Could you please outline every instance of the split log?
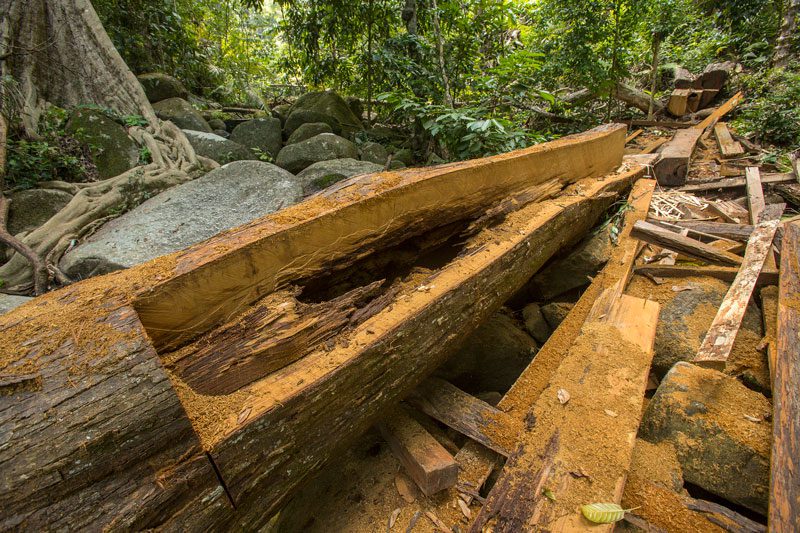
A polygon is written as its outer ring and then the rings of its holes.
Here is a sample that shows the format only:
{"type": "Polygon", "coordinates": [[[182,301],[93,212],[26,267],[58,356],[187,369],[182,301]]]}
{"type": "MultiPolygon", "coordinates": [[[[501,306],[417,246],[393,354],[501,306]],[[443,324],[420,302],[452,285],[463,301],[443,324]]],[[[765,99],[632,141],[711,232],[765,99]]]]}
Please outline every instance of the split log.
{"type": "MultiPolygon", "coordinates": [[[[480,234],[467,248],[471,250],[434,274],[420,286],[399,296],[396,302],[355,329],[331,351],[320,350],[236,392],[236,402],[220,401],[214,412],[219,426],[203,440],[238,509],[256,506],[267,516],[275,512],[296,488],[378,418],[386,406],[404,397],[425,377],[444,361],[460,341],[494,312],[539,269],[557,250],[589,229],[612,203],[615,196],[642,172],[639,168],[629,173],[582,181],[557,199],[534,204],[509,215],[504,223],[480,234]]],[[[196,427],[201,428],[207,403],[193,405],[191,395],[182,396],[196,427]]]]}
{"type": "Polygon", "coordinates": [[[0,382],[10,384],[0,396],[0,434],[14,437],[13,446],[0,445],[2,529],[94,529],[256,530],[304,482],[353,437],[364,431],[446,357],[454,344],[487,317],[558,250],[587,231],[643,169],[597,178],[620,164],[626,128],[615,127],[488,159],[354,179],[331,192],[169,256],[53,292],[0,317],[0,382]],[[412,290],[397,297],[377,315],[339,337],[348,343],[317,351],[229,395],[219,398],[200,395],[161,364],[169,340],[195,337],[268,294],[295,285],[340,263],[346,265],[378,248],[417,234],[442,214],[435,208],[446,190],[449,203],[475,216],[509,194],[557,176],[569,182],[590,175],[557,199],[530,206],[508,216],[505,222],[474,237],[475,250],[437,272],[425,291],[412,290]],[[183,336],[172,326],[193,325],[203,316],[206,324],[183,336]],[[150,302],[165,314],[136,312],[135,304],[148,311],[150,302]],[[404,219],[396,229],[391,225],[395,215],[404,219]],[[172,303],[158,308],[161,295],[172,303]],[[159,321],[173,311],[177,319],[159,321]],[[502,170],[495,181],[485,177],[502,170]],[[414,207],[422,199],[428,210],[414,207]],[[460,194],[472,200],[454,200],[460,194]]]}
{"type": "Polygon", "coordinates": [[[725,83],[735,70],[736,64],[730,61],[709,64],[699,76],[694,80],[693,87],[704,89],[710,89],[718,91],[722,89],[725,83]]]}
{"type": "Polygon", "coordinates": [[[437,378],[428,378],[405,400],[429,416],[458,431],[503,456],[508,457],[515,447],[517,437],[522,428],[518,421],[479,399],[464,392],[448,382],[437,378]]]}
{"type": "Polygon", "coordinates": [[[655,166],[655,175],[660,185],[667,186],[682,186],[686,181],[691,160],[696,145],[703,132],[696,128],[691,128],[677,131],[672,139],[664,145],[661,151],[661,157],[655,166]]]}
{"type": "Polygon", "coordinates": [[[785,204],[773,204],[766,209],[761,220],[754,230],[748,242],[744,260],[740,269],[721,305],[693,361],[697,365],[723,370],[737,334],[757,280],[766,260],[767,255],[771,250],[773,241],[785,204]]]}
{"type": "Polygon", "coordinates": [[[377,426],[383,437],[390,446],[391,450],[406,472],[426,496],[431,496],[456,484],[458,473],[458,466],[450,453],[415,420],[400,407],[394,407],[377,426]]]}
{"type": "Polygon", "coordinates": [[[727,266],[737,266],[742,264],[742,258],[691,238],[679,234],[644,221],[639,221],[635,225],[631,235],[638,239],[709,263],[727,266]]]}
{"type": "MultiPolygon", "coordinates": [[[[746,182],[745,178],[730,178],[728,179],[722,179],[708,182],[689,185],[684,186],[678,189],[682,192],[701,192],[746,187],[746,182]]],[[[788,183],[795,180],[791,173],[766,173],[761,178],[762,184],[773,184],[788,183]]],[[[744,174],[744,168],[741,173],[744,174]]]]}
{"type": "MultiPolygon", "coordinates": [[[[651,100],[648,94],[634,87],[618,82],[614,87],[612,91],[613,96],[630,107],[634,107],[646,113],[649,112],[651,100]]],[[[653,112],[659,112],[663,107],[660,103],[654,102],[653,112]]]]}
{"type": "Polygon", "coordinates": [[[518,450],[510,460],[471,527],[470,532],[477,533],[489,524],[495,532],[539,531],[574,531],[590,527],[594,530],[612,531],[613,524],[592,526],[580,513],[579,506],[593,501],[620,503],[641,417],[641,409],[653,351],[659,303],[623,295],[614,301],[606,315],[586,321],[576,343],[568,352],[547,388],[530,411],[537,422],[530,432],[522,435],[518,450]],[[596,461],[597,449],[604,451],[602,461],[596,461]],[[562,394],[563,390],[569,394],[568,401],[562,394]]]}
{"type": "Polygon", "coordinates": [[[448,223],[474,218],[508,195],[556,178],[564,185],[585,177],[606,174],[621,164],[626,127],[611,125],[519,151],[466,162],[363,176],[344,181],[305,202],[268,216],[258,222],[223,233],[175,255],[175,275],[143,291],[136,299],[135,306],[157,350],[174,349],[242,311],[260,297],[297,281],[336,269],[343,270],[373,250],[387,247],[448,223]]]}
{"type": "Polygon", "coordinates": [[[800,467],[800,379],[800,306],[797,301],[800,290],[800,224],[792,223],[785,226],[780,268],[781,272],[778,303],[777,350],[773,391],[773,432],[769,511],[769,531],[793,531],[800,522],[800,485],[797,478],[800,467]]]}
{"type": "Polygon", "coordinates": [[[726,123],[718,122],[714,127],[714,133],[719,146],[722,157],[727,158],[738,157],[744,155],[744,150],[741,144],[734,140],[726,123]]]}
{"type": "MultiPolygon", "coordinates": [[[[732,282],[738,274],[740,268],[715,266],[671,265],[642,265],[636,267],[635,271],[639,274],[644,275],[652,279],[657,278],[694,277],[708,276],[725,281],[732,282]]],[[[756,282],[757,286],[774,285],[778,283],[778,270],[762,270],[756,282]]]]}
{"type": "Polygon", "coordinates": [[[689,108],[688,105],[688,100],[692,90],[687,88],[685,89],[676,89],[671,92],[667,107],[668,111],[672,116],[681,117],[686,114],[689,108]]]}

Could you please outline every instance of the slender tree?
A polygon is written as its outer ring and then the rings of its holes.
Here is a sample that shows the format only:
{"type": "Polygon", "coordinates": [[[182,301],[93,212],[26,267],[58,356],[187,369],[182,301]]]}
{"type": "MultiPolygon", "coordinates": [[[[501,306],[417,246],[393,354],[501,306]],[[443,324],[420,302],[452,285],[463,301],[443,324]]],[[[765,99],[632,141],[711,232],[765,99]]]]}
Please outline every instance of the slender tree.
{"type": "Polygon", "coordinates": [[[774,65],[777,67],[788,67],[792,55],[791,51],[792,45],[797,29],[797,18],[800,11],[800,0],[785,0],[784,15],[775,49],[774,58],[774,65]]]}

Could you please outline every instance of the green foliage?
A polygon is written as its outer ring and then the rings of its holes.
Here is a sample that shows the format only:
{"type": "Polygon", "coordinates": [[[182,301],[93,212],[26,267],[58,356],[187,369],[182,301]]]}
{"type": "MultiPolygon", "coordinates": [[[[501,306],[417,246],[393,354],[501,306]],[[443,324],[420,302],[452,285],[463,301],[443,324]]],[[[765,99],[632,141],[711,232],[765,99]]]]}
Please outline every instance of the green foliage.
{"type": "Polygon", "coordinates": [[[741,83],[746,95],[746,99],[734,124],[738,131],[747,135],[752,135],[761,142],[784,146],[800,145],[800,75],[798,70],[780,69],[769,69],[764,71],[757,71],[749,75],[742,76],[741,83]]]}
{"type": "Polygon", "coordinates": [[[92,163],[89,148],[64,132],[68,112],[51,105],[41,118],[39,126],[39,139],[9,138],[7,145],[6,187],[24,189],[35,187],[41,181],[59,180],[70,182],[90,181],[97,178],[96,166],[92,163]]]}
{"type": "Polygon", "coordinates": [[[378,100],[389,104],[400,119],[408,123],[418,123],[429,137],[454,159],[465,159],[506,152],[546,140],[544,136],[526,132],[506,118],[498,117],[491,117],[486,109],[465,107],[455,109],[442,105],[432,104],[411,96],[394,93],[385,93],[378,96],[378,100]]]}

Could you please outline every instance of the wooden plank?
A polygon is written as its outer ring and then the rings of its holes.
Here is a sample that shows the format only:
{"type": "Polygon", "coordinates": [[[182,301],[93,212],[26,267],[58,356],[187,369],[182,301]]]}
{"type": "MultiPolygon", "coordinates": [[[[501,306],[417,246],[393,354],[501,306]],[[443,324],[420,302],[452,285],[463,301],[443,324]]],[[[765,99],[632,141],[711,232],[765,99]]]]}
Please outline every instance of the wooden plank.
{"type": "Polygon", "coordinates": [[[678,129],[691,127],[697,124],[697,122],[687,121],[652,120],[642,119],[634,119],[630,120],[623,120],[622,122],[631,126],[644,127],[653,127],[669,129],[678,129]]]}
{"type": "Polygon", "coordinates": [[[689,96],[692,91],[691,89],[674,89],[671,94],[668,101],[667,108],[668,112],[674,116],[680,117],[686,114],[688,110],[688,100],[689,96]]]}
{"type": "Polygon", "coordinates": [[[697,142],[702,135],[702,131],[694,128],[677,131],[672,139],[663,146],[660,159],[656,164],[654,169],[656,178],[661,186],[680,186],[685,184],[692,156],[697,142]]]}
{"type": "Polygon", "coordinates": [[[709,202],[708,208],[715,212],[725,220],[731,223],[745,223],[749,218],[749,211],[735,202],[723,200],[709,202]]]}
{"type": "Polygon", "coordinates": [[[651,154],[657,150],[660,147],[670,140],[666,137],[662,137],[654,140],[649,143],[644,147],[642,149],[639,153],[641,155],[651,154]]]}
{"type": "MultiPolygon", "coordinates": [[[[746,178],[727,178],[714,181],[687,185],[677,189],[683,192],[696,192],[713,191],[727,189],[746,187],[746,178]]],[[[762,184],[775,184],[792,182],[794,178],[791,173],[766,173],[761,176],[762,184]]]]}
{"type": "MultiPolygon", "coordinates": [[[[548,386],[554,373],[565,356],[565,347],[570,346],[579,334],[582,325],[595,307],[595,303],[606,288],[624,285],[631,275],[633,263],[641,243],[629,236],[635,221],[646,219],[656,180],[640,179],[634,185],[628,197],[630,209],[626,211],[617,246],[613,247],[611,258],[584,291],[576,304],[559,326],[551,335],[528,366],[500,401],[497,408],[522,422],[528,427],[532,421],[526,418],[530,407],[548,386]]],[[[501,456],[470,439],[455,456],[460,466],[459,485],[470,493],[461,492],[459,497],[469,502],[486,481],[498,463],[501,456]]],[[[441,504],[448,505],[449,501],[441,504]]]]}
{"type": "Polygon", "coordinates": [[[678,220],[673,224],[683,227],[724,238],[741,242],[747,242],[753,230],[753,226],[745,224],[737,224],[720,222],[685,220],[678,220]]]}
{"type": "Polygon", "coordinates": [[[436,378],[429,378],[407,397],[406,401],[429,416],[458,431],[503,456],[508,457],[515,447],[517,437],[522,428],[520,422],[485,402],[463,391],[446,381],[436,378]]]}
{"type": "Polygon", "coordinates": [[[702,122],[692,127],[696,129],[703,131],[713,124],[719,121],[719,119],[736,107],[743,99],[743,92],[737,92],[734,96],[717,108],[707,117],[702,122]]]}
{"type": "Polygon", "coordinates": [[[773,532],[794,531],[800,521],[800,436],[800,340],[800,305],[797,300],[800,293],[800,224],[792,223],[785,226],[780,268],[781,272],[778,303],[777,350],[773,391],[773,439],[772,444],[769,512],[769,530],[773,532]]]}
{"type": "Polygon", "coordinates": [[[734,254],[720,250],[712,246],[644,221],[639,221],[635,225],[631,235],[638,239],[709,263],[727,266],[736,266],[741,265],[743,259],[734,254]]]}
{"type": "Polygon", "coordinates": [[[734,140],[726,123],[720,122],[714,126],[714,133],[719,146],[722,157],[727,158],[738,157],[744,155],[744,150],[741,144],[734,140]]]}
{"type": "Polygon", "coordinates": [[[626,144],[630,142],[639,136],[645,130],[639,129],[637,129],[627,136],[625,140],[626,144]]]}
{"type": "Polygon", "coordinates": [[[747,167],[745,179],[746,181],[747,199],[749,211],[750,224],[755,226],[759,221],[765,207],[765,203],[762,183],[758,167],[747,167]]]}
{"type": "Polygon", "coordinates": [[[224,398],[210,407],[207,396],[196,406],[190,393],[182,397],[198,428],[203,428],[203,413],[214,412],[213,433],[205,432],[204,443],[238,508],[255,505],[266,515],[272,514],[305,482],[328,461],[377,420],[384,408],[404,397],[448,357],[461,341],[486,320],[558,250],[589,230],[614,201],[644,170],[638,167],[630,173],[583,180],[557,198],[530,205],[508,215],[502,224],[485,230],[465,244],[462,254],[424,280],[412,279],[385,309],[337,340],[335,345],[321,347],[302,359],[235,392],[235,401],[224,398]]]}
{"type": "Polygon", "coordinates": [[[748,242],[744,260],[740,269],[721,305],[693,361],[697,365],[723,370],[758,278],[771,247],[785,204],[772,204],[765,211],[761,221],[755,228],[748,242]]]}
{"type": "Polygon", "coordinates": [[[403,467],[405,471],[418,486],[426,496],[431,496],[456,484],[458,473],[458,467],[452,455],[431,435],[422,426],[400,407],[394,407],[377,426],[382,436],[389,444],[394,455],[403,467]]]}
{"type": "Polygon", "coordinates": [[[496,532],[539,531],[612,531],[614,524],[594,525],[584,519],[577,507],[582,503],[595,501],[620,503],[641,417],[641,408],[651,361],[659,308],[658,303],[622,294],[605,317],[586,322],[576,343],[568,352],[555,374],[552,382],[528,413],[537,422],[530,431],[523,435],[518,450],[507,464],[470,529],[472,533],[477,533],[489,526],[496,532]],[[566,403],[559,399],[558,391],[565,391],[571,396],[566,403]],[[597,450],[605,450],[602,461],[596,461],[597,450]]]}
{"type": "MultiPolygon", "coordinates": [[[[682,265],[642,265],[636,267],[635,272],[652,278],[665,278],[686,277],[707,276],[731,282],[735,279],[739,271],[738,267],[706,266],[682,265]]],[[[762,269],[757,281],[757,285],[773,285],[777,284],[778,278],[778,270],[766,270],[762,269]]]]}

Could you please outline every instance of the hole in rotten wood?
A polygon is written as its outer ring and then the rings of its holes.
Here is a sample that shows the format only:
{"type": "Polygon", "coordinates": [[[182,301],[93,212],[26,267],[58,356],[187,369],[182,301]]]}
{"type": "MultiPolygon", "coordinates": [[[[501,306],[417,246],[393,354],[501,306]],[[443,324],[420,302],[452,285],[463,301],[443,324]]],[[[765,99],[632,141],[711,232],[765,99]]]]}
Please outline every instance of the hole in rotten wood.
{"type": "Polygon", "coordinates": [[[701,487],[685,481],[684,488],[692,498],[708,501],[719,504],[749,519],[761,524],[767,525],[767,518],[758,513],[747,508],[729,501],[714,494],[706,490],[701,487]]]}
{"type": "Polygon", "coordinates": [[[446,225],[392,247],[375,252],[344,268],[331,270],[324,275],[296,281],[296,285],[270,293],[224,324],[208,331],[191,342],[163,356],[164,363],[196,392],[206,395],[224,395],[229,394],[290,364],[315,351],[332,349],[344,333],[373,316],[390,304],[402,284],[422,280],[457,257],[464,245],[462,234],[470,220],[446,225]]]}

